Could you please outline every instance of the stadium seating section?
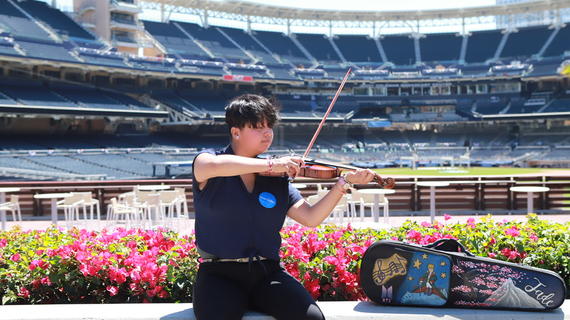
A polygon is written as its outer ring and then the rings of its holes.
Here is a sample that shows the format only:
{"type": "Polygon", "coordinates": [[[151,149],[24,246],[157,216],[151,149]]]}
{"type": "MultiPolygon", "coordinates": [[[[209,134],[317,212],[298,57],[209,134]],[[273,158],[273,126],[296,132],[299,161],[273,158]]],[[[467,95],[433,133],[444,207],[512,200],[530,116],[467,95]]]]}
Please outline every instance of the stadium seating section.
{"type": "MultiPolygon", "coordinates": [[[[508,31],[502,30],[475,31],[465,35],[452,33],[383,35],[375,38],[365,35],[333,35],[298,33],[290,35],[271,31],[246,31],[229,27],[203,26],[193,23],[174,21],[165,22],[143,21],[146,33],[164,54],[157,57],[143,57],[128,55],[109,47],[63,12],[44,2],[30,0],[20,1],[1,0],[0,9],[0,57],[43,60],[81,67],[87,65],[126,69],[130,72],[190,75],[217,80],[224,76],[250,77],[256,80],[289,81],[300,85],[307,80],[339,80],[349,65],[353,67],[353,80],[399,79],[436,79],[477,78],[491,76],[537,77],[555,75],[570,50],[570,25],[526,27],[508,31]],[[507,68],[513,60],[519,61],[519,67],[507,68]]],[[[565,93],[555,93],[542,97],[531,97],[519,94],[459,92],[425,95],[420,92],[408,92],[403,96],[362,96],[342,95],[332,115],[346,120],[379,118],[397,122],[418,121],[455,121],[483,115],[570,111],[570,100],[565,93]],[[414,106],[429,106],[432,99],[450,99],[456,111],[405,112],[398,109],[414,100],[414,106]]],[[[0,106],[62,107],[72,109],[85,109],[127,111],[150,111],[154,109],[139,101],[140,92],[125,93],[102,88],[45,81],[4,77],[0,89],[0,106]]],[[[163,89],[150,93],[154,99],[168,107],[198,117],[220,116],[227,100],[236,95],[235,91],[192,89],[163,89]]],[[[330,93],[277,94],[285,118],[319,118],[330,102],[330,93]]]]}

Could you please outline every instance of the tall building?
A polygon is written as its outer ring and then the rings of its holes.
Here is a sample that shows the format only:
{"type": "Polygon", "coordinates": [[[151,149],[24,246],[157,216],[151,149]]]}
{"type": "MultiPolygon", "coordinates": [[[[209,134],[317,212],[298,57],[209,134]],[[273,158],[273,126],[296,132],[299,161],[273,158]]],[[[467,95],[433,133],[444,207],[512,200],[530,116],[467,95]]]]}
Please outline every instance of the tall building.
{"type": "Polygon", "coordinates": [[[138,19],[138,15],[142,10],[137,0],[74,0],[74,10],[76,20],[86,28],[92,31],[104,40],[108,41],[120,51],[137,54],[144,43],[144,28],[142,24],[138,19]]]}

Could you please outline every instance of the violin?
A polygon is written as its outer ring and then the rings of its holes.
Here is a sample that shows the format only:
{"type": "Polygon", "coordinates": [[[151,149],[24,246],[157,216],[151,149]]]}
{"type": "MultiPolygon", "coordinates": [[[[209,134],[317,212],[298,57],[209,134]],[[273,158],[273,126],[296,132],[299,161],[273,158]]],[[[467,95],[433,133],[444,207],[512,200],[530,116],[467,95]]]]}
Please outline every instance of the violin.
{"type": "MultiPolygon", "coordinates": [[[[343,170],[355,170],[360,169],[356,167],[328,162],[312,160],[307,159],[308,155],[322,128],[331,110],[344,87],[345,84],[351,72],[351,68],[349,68],[342,81],[326,112],[310,142],[303,156],[303,159],[305,163],[301,168],[299,176],[303,177],[323,179],[329,179],[339,177],[343,170]]],[[[395,180],[392,178],[387,178],[383,179],[380,175],[375,174],[374,181],[379,184],[383,188],[394,188],[395,184],[395,180]]]]}
{"type": "MultiPolygon", "coordinates": [[[[305,160],[305,165],[300,168],[299,176],[304,177],[322,179],[330,179],[335,178],[340,176],[343,171],[351,171],[356,170],[361,168],[342,164],[337,164],[329,162],[320,161],[312,160],[305,160]]],[[[375,182],[383,188],[390,189],[394,188],[395,184],[395,180],[391,177],[387,178],[382,178],[379,174],[375,173],[373,180],[375,182]]]]}

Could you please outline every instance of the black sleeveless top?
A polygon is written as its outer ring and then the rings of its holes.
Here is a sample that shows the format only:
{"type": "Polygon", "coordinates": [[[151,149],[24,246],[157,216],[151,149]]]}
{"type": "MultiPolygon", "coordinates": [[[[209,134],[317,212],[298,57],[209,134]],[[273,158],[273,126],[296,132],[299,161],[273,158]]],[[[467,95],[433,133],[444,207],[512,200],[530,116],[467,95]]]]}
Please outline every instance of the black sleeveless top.
{"type": "MultiPolygon", "coordinates": [[[[193,183],[194,204],[196,215],[195,224],[196,242],[202,256],[231,259],[260,256],[279,261],[279,250],[281,243],[281,237],[279,233],[283,225],[287,212],[292,205],[302,199],[298,190],[291,185],[287,178],[279,177],[269,177],[256,175],[254,188],[252,192],[248,192],[240,176],[210,178],[203,190],[199,190],[198,183],[193,183]]],[[[225,154],[233,154],[233,149],[229,146],[223,150],[216,152],[209,150],[202,151],[216,155],[225,154]]],[[[193,180],[196,181],[193,173],[193,180]]]]}

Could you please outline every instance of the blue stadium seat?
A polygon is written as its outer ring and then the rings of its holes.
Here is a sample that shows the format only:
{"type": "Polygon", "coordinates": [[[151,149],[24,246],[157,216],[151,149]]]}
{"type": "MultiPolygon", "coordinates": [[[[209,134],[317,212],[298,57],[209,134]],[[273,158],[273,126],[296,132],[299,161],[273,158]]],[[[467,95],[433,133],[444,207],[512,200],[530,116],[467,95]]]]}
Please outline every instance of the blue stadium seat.
{"type": "Polygon", "coordinates": [[[175,62],[173,59],[153,59],[142,57],[129,57],[128,62],[136,68],[151,71],[156,71],[161,72],[172,73],[176,71],[175,62]]]}
{"type": "Polygon", "coordinates": [[[50,38],[47,32],[42,29],[35,23],[29,19],[17,8],[13,6],[11,2],[3,0],[0,6],[0,29],[11,34],[13,36],[20,36],[30,38],[41,39],[45,40],[50,38]]]}
{"type": "Polygon", "coordinates": [[[15,100],[6,95],[1,92],[0,93],[0,105],[16,105],[17,103],[15,100]]]}
{"type": "Polygon", "coordinates": [[[203,50],[191,39],[186,35],[172,22],[168,23],[164,23],[149,21],[142,21],[147,31],[160,43],[166,48],[169,54],[188,59],[209,60],[210,58],[207,53],[203,50]]]}
{"type": "Polygon", "coordinates": [[[178,111],[183,112],[186,110],[193,111],[203,111],[201,110],[196,110],[196,107],[183,98],[178,95],[174,92],[164,90],[166,91],[157,91],[152,94],[153,99],[157,100],[178,111]]]}
{"type": "Polygon", "coordinates": [[[342,79],[346,73],[347,72],[347,68],[339,67],[338,65],[336,66],[332,66],[328,65],[323,67],[329,78],[338,79],[342,79]]]}
{"type": "Polygon", "coordinates": [[[303,68],[298,68],[294,70],[295,75],[296,75],[303,79],[308,80],[328,79],[329,77],[326,76],[326,72],[322,69],[318,68],[307,69],[303,68]]]}
{"type": "Polygon", "coordinates": [[[551,58],[547,58],[540,61],[531,61],[532,69],[530,73],[525,76],[529,77],[553,75],[558,73],[557,69],[558,69],[563,59],[557,58],[553,59],[551,58]]]}
{"type": "Polygon", "coordinates": [[[0,36],[0,54],[5,55],[10,55],[21,56],[21,54],[14,48],[14,44],[12,39],[5,37],[0,36]]]}
{"type": "Polygon", "coordinates": [[[251,35],[246,32],[245,30],[226,27],[216,27],[220,30],[225,33],[231,38],[235,41],[243,48],[248,51],[259,59],[266,64],[274,64],[279,62],[274,59],[272,55],[265,50],[262,46],[253,39],[251,35]]]}
{"type": "Polygon", "coordinates": [[[219,115],[226,114],[224,109],[227,104],[228,100],[233,97],[226,97],[222,94],[218,92],[208,92],[186,91],[181,91],[177,93],[183,98],[193,105],[212,114],[219,115]]]}
{"type": "Polygon", "coordinates": [[[414,65],[416,61],[414,45],[414,40],[408,35],[387,35],[380,39],[380,41],[385,52],[388,60],[389,61],[397,65],[414,65]]]}
{"type": "Polygon", "coordinates": [[[441,63],[456,63],[458,62],[461,49],[462,40],[463,38],[454,33],[441,33],[439,34],[428,34],[424,37],[419,39],[421,56],[422,62],[441,63]]]}
{"type": "Polygon", "coordinates": [[[87,108],[104,109],[131,110],[132,108],[128,105],[110,96],[105,92],[99,90],[88,88],[83,88],[78,86],[64,85],[54,85],[53,90],[55,92],[69,100],[74,102],[81,107],[87,108]]]}
{"type": "Polygon", "coordinates": [[[77,107],[77,105],[38,83],[30,82],[25,85],[15,85],[3,84],[0,90],[7,96],[8,96],[14,100],[26,105],[35,106],[77,107]]]}
{"type": "Polygon", "coordinates": [[[335,35],[333,40],[346,60],[352,62],[366,62],[383,63],[378,49],[373,39],[365,35],[335,35]]]}
{"type": "Polygon", "coordinates": [[[500,30],[493,30],[489,31],[481,31],[473,32],[468,38],[467,48],[465,60],[468,63],[478,63],[485,62],[489,59],[493,58],[496,51],[503,35],[500,30]]]}
{"type": "Polygon", "coordinates": [[[559,98],[552,102],[544,111],[545,112],[570,112],[570,97],[565,97],[563,98],[559,98]]]}
{"type": "Polygon", "coordinates": [[[341,62],[341,59],[336,52],[328,39],[327,35],[319,34],[314,34],[298,33],[294,35],[304,48],[316,59],[323,64],[337,64],[341,62]]]}
{"type": "Polygon", "coordinates": [[[184,59],[180,61],[179,68],[183,73],[189,73],[207,75],[217,76],[221,76],[225,74],[225,72],[223,69],[224,65],[220,62],[204,61],[188,60],[184,59]]]}
{"type": "Polygon", "coordinates": [[[545,57],[555,57],[562,56],[566,51],[570,51],[570,41],[567,40],[570,39],[570,24],[566,24],[566,27],[561,28],[553,40],[545,51],[543,55],[545,57]]]}
{"type": "Polygon", "coordinates": [[[78,62],[78,60],[70,54],[68,49],[67,49],[61,44],[56,43],[49,40],[31,39],[32,38],[15,37],[16,40],[19,46],[26,52],[26,56],[34,58],[74,62],[78,62]]]}
{"type": "Polygon", "coordinates": [[[249,62],[250,58],[239,48],[235,45],[214,27],[204,28],[196,24],[180,22],[175,22],[179,25],[197,40],[211,50],[216,55],[226,59],[231,62],[249,62]]]}
{"type": "Polygon", "coordinates": [[[538,54],[540,50],[552,32],[547,26],[538,26],[536,27],[520,28],[518,32],[510,33],[503,49],[500,55],[501,58],[507,58],[523,59],[528,58],[535,54],[538,54]]]}
{"type": "Polygon", "coordinates": [[[510,96],[502,95],[488,95],[484,97],[476,97],[476,112],[483,114],[497,114],[507,106],[510,100],[510,96]]]}
{"type": "Polygon", "coordinates": [[[103,52],[93,49],[79,48],[77,51],[78,55],[89,64],[100,65],[113,67],[131,68],[124,63],[124,59],[123,55],[115,52],[103,52]]]}
{"type": "Polygon", "coordinates": [[[256,65],[249,65],[231,64],[227,64],[226,66],[232,75],[249,76],[256,78],[272,78],[267,74],[267,70],[264,66],[256,65]]]}
{"type": "Polygon", "coordinates": [[[275,54],[295,65],[310,66],[311,62],[289,37],[283,33],[267,31],[252,31],[253,36],[257,38],[261,42],[275,54]]]}
{"type": "MultiPolygon", "coordinates": [[[[27,11],[31,15],[35,18],[42,21],[58,32],[58,34],[71,38],[83,39],[89,41],[98,42],[96,38],[64,13],[61,11],[50,7],[47,3],[39,1],[31,1],[27,1],[19,2],[20,7],[27,11]]],[[[99,47],[103,47],[103,44],[99,43],[99,47]]]]}
{"type": "Polygon", "coordinates": [[[291,66],[287,65],[280,64],[277,64],[273,65],[267,65],[268,68],[273,75],[275,79],[286,80],[299,80],[299,78],[291,74],[291,66]]]}

